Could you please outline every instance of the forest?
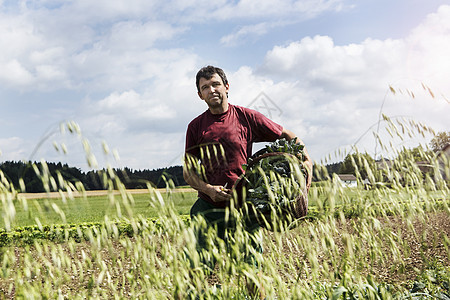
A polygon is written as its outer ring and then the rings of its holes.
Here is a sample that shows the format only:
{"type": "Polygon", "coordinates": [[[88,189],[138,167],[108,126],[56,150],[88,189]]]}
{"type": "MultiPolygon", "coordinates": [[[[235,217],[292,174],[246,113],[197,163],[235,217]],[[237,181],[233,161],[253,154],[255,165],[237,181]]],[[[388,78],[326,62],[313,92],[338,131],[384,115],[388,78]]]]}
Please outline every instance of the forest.
{"type": "MultiPolygon", "coordinates": [[[[30,193],[39,192],[45,192],[41,175],[45,169],[48,169],[50,175],[54,178],[58,178],[58,174],[68,181],[74,184],[77,182],[81,182],[86,190],[102,190],[107,188],[104,184],[102,178],[107,169],[93,170],[85,172],[78,168],[69,166],[68,164],[49,162],[44,163],[38,162],[6,161],[0,163],[0,169],[7,180],[13,184],[16,188],[20,187],[20,179],[23,179],[23,183],[25,187],[25,191],[30,193]]],[[[147,188],[147,183],[151,183],[152,187],[161,188],[166,187],[166,180],[172,180],[176,186],[187,185],[183,178],[182,170],[182,166],[171,166],[169,167],[150,170],[146,169],[142,170],[133,170],[126,167],[123,169],[112,169],[127,189],[136,189],[147,188]]]]}

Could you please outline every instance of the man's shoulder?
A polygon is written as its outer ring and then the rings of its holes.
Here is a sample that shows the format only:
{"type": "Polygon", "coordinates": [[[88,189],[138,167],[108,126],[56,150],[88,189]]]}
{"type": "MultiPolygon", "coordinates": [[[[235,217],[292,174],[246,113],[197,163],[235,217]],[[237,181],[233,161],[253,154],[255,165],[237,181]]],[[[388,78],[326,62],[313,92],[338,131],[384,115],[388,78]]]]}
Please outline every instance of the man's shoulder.
{"type": "Polygon", "coordinates": [[[245,107],[237,105],[230,105],[233,109],[237,111],[238,113],[249,114],[254,115],[252,114],[258,113],[258,112],[250,108],[245,107]]]}
{"type": "Polygon", "coordinates": [[[204,119],[207,117],[208,110],[205,111],[201,114],[194,118],[189,124],[189,126],[191,126],[199,123],[204,119]]]}
{"type": "Polygon", "coordinates": [[[264,115],[259,112],[255,110],[250,108],[237,105],[233,105],[234,108],[237,114],[240,114],[252,119],[258,119],[262,117],[264,117],[264,115]]]}

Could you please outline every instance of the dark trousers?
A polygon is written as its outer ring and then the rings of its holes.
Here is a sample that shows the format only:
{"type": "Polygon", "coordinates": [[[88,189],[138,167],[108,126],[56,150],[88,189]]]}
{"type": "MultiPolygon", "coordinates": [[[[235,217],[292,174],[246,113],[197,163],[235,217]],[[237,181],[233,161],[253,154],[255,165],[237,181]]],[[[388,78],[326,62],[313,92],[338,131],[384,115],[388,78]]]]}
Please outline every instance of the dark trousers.
{"type": "MultiPolygon", "coordinates": [[[[200,255],[200,263],[210,271],[212,271],[218,258],[208,252],[214,239],[209,236],[211,233],[224,242],[228,251],[236,251],[236,247],[232,247],[235,242],[234,235],[238,221],[231,214],[227,214],[226,209],[222,208],[217,208],[210,203],[200,198],[192,206],[190,213],[192,219],[201,216],[205,219],[206,226],[199,225],[195,230],[197,249],[200,255]],[[209,231],[212,227],[216,231],[209,231]]],[[[250,238],[239,242],[239,251],[244,254],[246,262],[258,267],[254,256],[252,252],[257,252],[262,253],[262,243],[257,234],[261,228],[254,218],[249,216],[244,216],[242,220],[243,229],[249,233],[250,238]]]]}

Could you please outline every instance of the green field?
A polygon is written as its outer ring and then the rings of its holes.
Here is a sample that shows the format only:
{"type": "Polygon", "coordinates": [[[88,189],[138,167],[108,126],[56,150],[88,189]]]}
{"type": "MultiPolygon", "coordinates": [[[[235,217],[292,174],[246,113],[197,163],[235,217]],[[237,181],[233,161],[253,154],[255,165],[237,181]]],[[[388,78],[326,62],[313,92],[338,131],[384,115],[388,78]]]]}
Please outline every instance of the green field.
{"type": "MultiPolygon", "coordinates": [[[[103,222],[106,214],[111,219],[119,217],[135,217],[140,216],[144,218],[154,218],[159,216],[158,209],[152,205],[152,195],[150,193],[128,194],[125,198],[120,195],[89,196],[85,198],[81,197],[76,197],[63,202],[61,198],[57,199],[28,199],[26,211],[23,204],[16,205],[16,216],[12,227],[35,225],[37,217],[42,225],[68,223],[75,224],[89,222],[103,222]],[[65,220],[60,216],[62,215],[54,210],[53,203],[64,212],[65,220]]],[[[173,205],[176,213],[180,215],[188,215],[190,208],[197,198],[197,193],[189,190],[178,189],[170,193],[161,191],[161,195],[167,205],[173,205]]]]}
{"type": "MultiPolygon", "coordinates": [[[[36,219],[43,225],[60,224],[76,224],[90,222],[103,222],[106,215],[110,220],[123,217],[129,218],[133,217],[152,218],[156,218],[160,216],[160,209],[155,207],[155,194],[150,192],[146,193],[139,193],[133,194],[131,190],[126,196],[118,194],[113,194],[98,196],[76,197],[64,201],[60,198],[54,198],[30,199],[26,200],[27,204],[25,210],[23,203],[17,202],[15,216],[12,227],[19,227],[37,224],[36,219]],[[64,216],[63,218],[60,212],[54,210],[54,204],[63,212],[64,216]]],[[[197,198],[197,193],[189,189],[178,188],[170,192],[164,191],[159,193],[166,205],[170,205],[176,214],[181,215],[188,215],[191,207],[197,198]]],[[[343,193],[335,199],[333,205],[348,205],[355,201],[360,201],[361,199],[377,197],[377,191],[372,191],[350,188],[345,188],[343,193]]],[[[330,194],[325,191],[322,187],[311,187],[309,194],[309,208],[313,209],[319,205],[320,210],[325,208],[321,205],[330,205],[330,194]]],[[[408,198],[408,191],[406,194],[398,193],[389,196],[388,202],[400,203],[404,197],[408,198]]],[[[428,193],[434,197],[439,197],[439,192],[428,193]]],[[[386,205],[386,201],[380,201],[379,205],[386,205]]],[[[4,228],[4,224],[0,227],[4,228]]]]}
{"type": "MultiPolygon", "coordinates": [[[[121,194],[97,196],[77,197],[63,201],[61,198],[47,199],[27,199],[27,209],[24,209],[24,205],[19,202],[16,206],[16,215],[12,227],[35,225],[37,217],[42,225],[59,224],[65,223],[74,224],[89,222],[100,222],[104,221],[106,215],[111,219],[122,217],[133,217],[154,218],[159,216],[159,209],[154,207],[151,193],[141,193],[133,194],[131,190],[125,198],[121,194]],[[65,220],[60,216],[62,215],[54,210],[53,203],[64,213],[65,220]]],[[[168,205],[172,205],[176,214],[183,215],[188,215],[191,207],[197,198],[197,192],[194,192],[190,189],[178,188],[170,192],[165,191],[160,193],[164,201],[168,205]]],[[[316,206],[317,196],[322,202],[326,195],[322,193],[320,188],[312,188],[309,193],[317,195],[315,197],[311,197],[309,203],[310,208],[316,206]]],[[[347,189],[347,193],[349,197],[356,197],[358,194],[351,189],[347,189]]]]}

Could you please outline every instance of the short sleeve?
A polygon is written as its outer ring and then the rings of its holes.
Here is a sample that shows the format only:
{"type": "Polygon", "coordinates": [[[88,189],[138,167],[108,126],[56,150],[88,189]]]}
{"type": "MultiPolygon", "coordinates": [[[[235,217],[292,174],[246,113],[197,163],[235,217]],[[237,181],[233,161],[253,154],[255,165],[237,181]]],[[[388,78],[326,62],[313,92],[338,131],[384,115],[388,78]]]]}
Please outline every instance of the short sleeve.
{"type": "Polygon", "coordinates": [[[248,109],[250,115],[250,119],[252,124],[252,142],[273,142],[281,136],[283,128],[282,126],[271,120],[259,112],[254,110],[248,109]]]}
{"type": "Polygon", "coordinates": [[[196,137],[194,133],[195,133],[195,125],[191,122],[188,126],[186,134],[185,150],[185,154],[189,154],[196,157],[199,157],[199,151],[198,142],[196,137]]]}

